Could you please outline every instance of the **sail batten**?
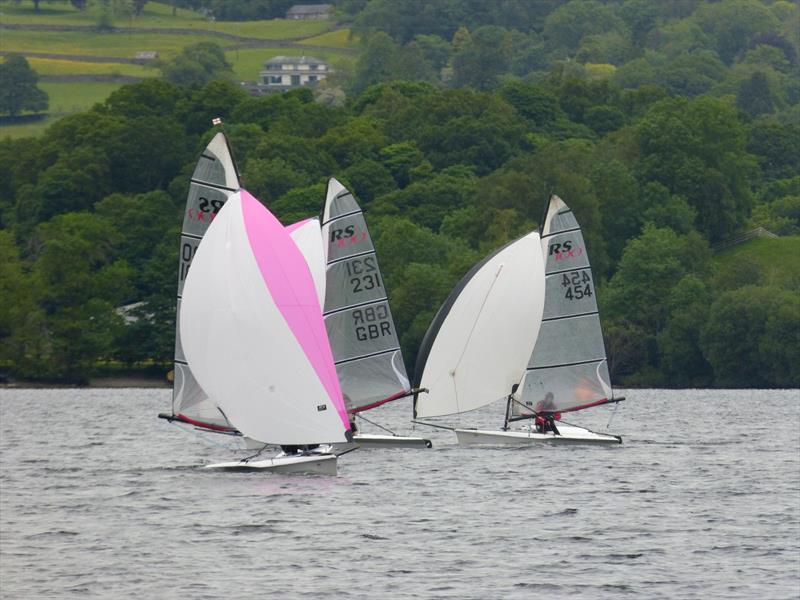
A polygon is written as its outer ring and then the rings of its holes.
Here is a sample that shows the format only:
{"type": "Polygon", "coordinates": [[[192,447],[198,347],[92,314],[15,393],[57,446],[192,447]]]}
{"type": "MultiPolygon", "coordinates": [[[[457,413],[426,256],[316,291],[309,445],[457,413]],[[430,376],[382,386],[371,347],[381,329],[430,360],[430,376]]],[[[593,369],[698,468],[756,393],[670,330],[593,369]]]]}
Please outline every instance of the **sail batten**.
{"type": "Polygon", "coordinates": [[[361,209],[353,195],[333,177],[329,182],[322,220],[322,232],[325,246],[326,288],[323,313],[338,375],[348,412],[353,413],[369,409],[409,394],[410,386],[382,275],[380,271],[375,249],[361,209]]]}

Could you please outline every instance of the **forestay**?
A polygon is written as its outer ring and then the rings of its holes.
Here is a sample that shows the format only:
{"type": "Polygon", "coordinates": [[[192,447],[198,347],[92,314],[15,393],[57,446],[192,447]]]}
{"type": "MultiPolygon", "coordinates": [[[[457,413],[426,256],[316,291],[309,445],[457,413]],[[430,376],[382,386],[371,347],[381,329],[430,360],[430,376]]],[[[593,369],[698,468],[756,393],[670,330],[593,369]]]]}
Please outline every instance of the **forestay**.
{"type": "Polygon", "coordinates": [[[516,416],[533,412],[563,412],[577,410],[609,401],[612,395],[605,350],[596,300],[595,288],[585,243],[578,223],[570,208],[557,196],[551,196],[542,231],[542,249],[546,259],[546,293],[542,325],[512,412],[516,416]]]}
{"type": "Polygon", "coordinates": [[[362,211],[352,194],[332,177],[329,182],[322,224],[322,234],[325,241],[327,271],[324,312],[325,322],[348,412],[358,412],[409,394],[409,384],[392,315],[375,251],[362,211]]]}
{"type": "Polygon", "coordinates": [[[267,443],[298,445],[347,441],[352,439],[315,286],[304,257],[287,232],[272,214],[247,192],[241,191],[230,198],[209,228],[198,250],[185,283],[181,314],[181,334],[187,359],[201,386],[207,391],[235,427],[247,437],[267,443]]]}
{"type": "Polygon", "coordinates": [[[415,417],[430,417],[463,412],[475,409],[509,395],[513,385],[518,382],[534,346],[542,316],[544,300],[544,268],[539,235],[532,232],[497,251],[472,268],[454,289],[435,317],[422,342],[415,371],[414,388],[427,388],[429,393],[415,396],[415,417]]]}
{"type": "Polygon", "coordinates": [[[230,196],[239,189],[240,183],[227,141],[222,132],[216,134],[201,155],[191,179],[181,233],[177,303],[172,414],[183,420],[205,428],[234,432],[233,428],[198,383],[186,361],[180,335],[180,313],[184,283],[197,248],[211,222],[230,196]]]}

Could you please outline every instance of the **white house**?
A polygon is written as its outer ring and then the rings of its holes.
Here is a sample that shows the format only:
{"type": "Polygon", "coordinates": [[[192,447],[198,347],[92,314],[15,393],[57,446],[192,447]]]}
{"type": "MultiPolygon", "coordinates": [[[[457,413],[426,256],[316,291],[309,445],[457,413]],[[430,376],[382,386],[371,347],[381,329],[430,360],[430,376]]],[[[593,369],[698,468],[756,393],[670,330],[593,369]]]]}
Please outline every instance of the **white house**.
{"type": "Polygon", "coordinates": [[[299,4],[293,6],[287,11],[286,16],[287,19],[305,20],[328,19],[331,14],[333,6],[332,4],[299,4]]]}
{"type": "Polygon", "coordinates": [[[260,71],[258,86],[262,91],[281,91],[305,85],[313,85],[324,78],[333,71],[325,61],[309,56],[276,56],[266,62],[264,70],[260,71]]]}

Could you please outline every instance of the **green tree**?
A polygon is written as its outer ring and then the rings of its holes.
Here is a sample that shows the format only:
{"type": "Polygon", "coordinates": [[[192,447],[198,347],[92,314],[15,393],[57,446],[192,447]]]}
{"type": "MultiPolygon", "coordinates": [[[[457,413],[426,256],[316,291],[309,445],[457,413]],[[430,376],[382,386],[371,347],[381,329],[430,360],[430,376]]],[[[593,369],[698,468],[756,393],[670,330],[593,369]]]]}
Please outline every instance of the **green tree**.
{"type": "Polygon", "coordinates": [[[729,387],[772,387],[780,385],[795,387],[800,381],[800,372],[797,365],[800,324],[797,295],[777,288],[749,286],[720,294],[710,307],[708,318],[701,332],[700,341],[704,356],[713,367],[717,385],[729,387]]]}
{"type": "Polygon", "coordinates": [[[594,0],[571,0],[551,12],[545,20],[543,34],[548,43],[570,52],[577,50],[583,38],[588,35],[605,33],[613,31],[620,32],[625,32],[626,28],[624,22],[615,15],[610,7],[594,0]]]}
{"type": "Polygon", "coordinates": [[[743,223],[751,207],[751,182],[756,172],[754,158],[745,151],[746,130],[738,118],[735,108],[725,101],[706,97],[689,101],[682,99],[670,99],[654,104],[634,129],[640,155],[636,165],[637,177],[640,182],[659,182],[671,192],[684,197],[697,212],[697,227],[713,242],[729,238],[743,223]]]}
{"type": "Polygon", "coordinates": [[[728,64],[732,63],[736,56],[746,48],[753,37],[759,33],[776,30],[778,26],[778,21],[765,4],[755,0],[730,0],[719,3],[703,3],[695,13],[695,18],[700,25],[711,37],[722,60],[728,64]]]}
{"type": "Polygon", "coordinates": [[[41,291],[40,304],[45,313],[42,352],[37,358],[42,365],[42,376],[84,383],[96,359],[111,356],[114,339],[122,325],[122,319],[113,308],[129,301],[133,293],[132,270],[126,262],[117,260],[114,251],[120,239],[119,233],[106,218],[88,213],[72,213],[56,217],[38,227],[35,236],[37,249],[32,274],[41,291]]]}
{"type": "Polygon", "coordinates": [[[773,112],[775,106],[775,102],[770,91],[767,79],[764,73],[759,71],[752,74],[750,78],[744,81],[740,85],[736,100],[737,106],[752,117],[757,117],[761,115],[773,112]]]}
{"type": "Polygon", "coordinates": [[[20,55],[12,54],[6,56],[4,60],[0,65],[0,113],[4,113],[14,117],[27,110],[32,111],[39,111],[46,110],[48,106],[48,94],[37,87],[38,75],[29,65],[26,59],[20,55]]]}
{"type": "Polygon", "coordinates": [[[506,30],[500,27],[492,26],[485,26],[474,31],[467,42],[462,45],[453,55],[453,84],[457,86],[469,86],[479,90],[485,90],[494,89],[500,75],[509,71],[511,62],[512,52],[511,38],[506,30]]]}
{"type": "Polygon", "coordinates": [[[659,366],[664,374],[665,382],[668,387],[694,387],[707,386],[713,383],[713,372],[700,347],[700,333],[707,319],[712,296],[708,285],[695,276],[690,274],[683,277],[670,292],[665,300],[669,311],[669,315],[665,327],[658,334],[659,366]]]}
{"type": "Polygon", "coordinates": [[[0,294],[4,302],[4,309],[0,314],[0,361],[10,364],[12,373],[22,376],[27,376],[35,369],[33,357],[37,355],[40,336],[40,325],[44,317],[36,302],[37,293],[34,283],[21,260],[11,232],[0,229],[0,294]]]}
{"type": "Polygon", "coordinates": [[[665,299],[669,297],[672,288],[688,274],[693,274],[702,279],[708,274],[710,251],[706,241],[695,233],[683,236],[669,229],[661,229],[646,224],[641,235],[627,244],[615,273],[603,290],[602,299],[603,313],[607,318],[621,322],[629,322],[641,328],[653,336],[663,328],[669,318],[669,306],[665,299]]]}
{"type": "Polygon", "coordinates": [[[225,58],[224,51],[217,44],[210,42],[201,42],[184,47],[176,57],[169,61],[162,62],[160,66],[163,76],[171,83],[182,86],[201,86],[215,79],[224,79],[230,77],[233,72],[232,67],[225,58]]]}
{"type": "Polygon", "coordinates": [[[392,67],[393,60],[400,50],[400,46],[387,34],[379,31],[366,38],[362,44],[358,61],[356,65],[353,92],[360,93],[370,86],[378,83],[395,79],[392,67]]]}

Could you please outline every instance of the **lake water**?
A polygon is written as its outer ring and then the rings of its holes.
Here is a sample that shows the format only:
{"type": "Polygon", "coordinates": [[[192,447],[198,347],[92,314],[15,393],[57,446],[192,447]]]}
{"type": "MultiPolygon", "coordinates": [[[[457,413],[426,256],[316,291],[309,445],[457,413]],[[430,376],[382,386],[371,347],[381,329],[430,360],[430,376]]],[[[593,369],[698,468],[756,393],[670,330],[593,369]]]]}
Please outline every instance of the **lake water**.
{"type": "MultiPolygon", "coordinates": [[[[800,393],[796,391],[629,390],[619,408],[597,407],[569,419],[603,432],[613,414],[610,431],[624,436],[625,444],[611,448],[538,446],[523,449],[458,447],[451,432],[415,427],[434,441],[434,450],[360,450],[339,458],[339,477],[206,472],[197,466],[231,456],[156,418],[171,403],[169,390],[24,390],[0,389],[0,597],[5,598],[441,598],[732,598],[795,599],[800,597],[800,393]]],[[[400,401],[370,412],[368,416],[403,433],[411,433],[408,402],[400,401]]],[[[451,424],[495,426],[501,423],[503,406],[496,405],[456,419],[440,419],[451,424]]]]}

